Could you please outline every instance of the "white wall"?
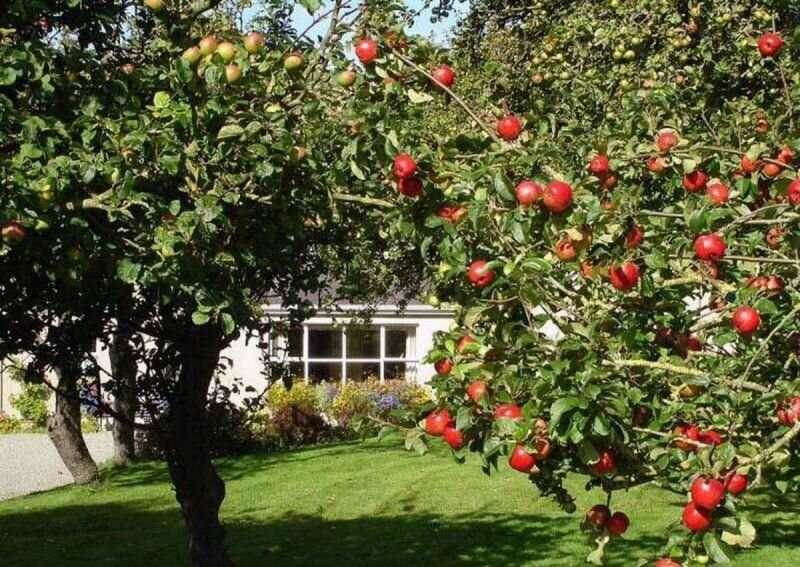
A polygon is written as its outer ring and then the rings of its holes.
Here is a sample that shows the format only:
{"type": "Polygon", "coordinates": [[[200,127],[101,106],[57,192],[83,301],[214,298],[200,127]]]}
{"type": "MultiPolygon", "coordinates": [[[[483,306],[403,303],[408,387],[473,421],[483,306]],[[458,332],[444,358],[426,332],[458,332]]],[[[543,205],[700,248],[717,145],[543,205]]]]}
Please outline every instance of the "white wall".
{"type": "MultiPolygon", "coordinates": [[[[450,312],[442,311],[426,306],[415,306],[399,314],[394,305],[381,305],[368,322],[373,325],[401,325],[415,328],[415,358],[420,361],[417,366],[416,379],[419,384],[428,382],[435,373],[433,365],[421,362],[433,345],[434,332],[448,330],[453,320],[450,312]]],[[[234,378],[241,378],[244,386],[251,386],[261,392],[266,385],[262,374],[263,368],[261,357],[262,353],[256,341],[252,339],[248,343],[244,338],[240,338],[221,354],[230,360],[231,366],[226,373],[228,385],[234,378]]],[[[307,325],[319,325],[346,324],[351,319],[348,315],[338,313],[334,316],[321,314],[303,322],[307,325]]],[[[279,317],[286,314],[276,306],[267,310],[272,317],[279,317]]],[[[353,306],[353,312],[357,313],[361,306],[353,306]]]]}

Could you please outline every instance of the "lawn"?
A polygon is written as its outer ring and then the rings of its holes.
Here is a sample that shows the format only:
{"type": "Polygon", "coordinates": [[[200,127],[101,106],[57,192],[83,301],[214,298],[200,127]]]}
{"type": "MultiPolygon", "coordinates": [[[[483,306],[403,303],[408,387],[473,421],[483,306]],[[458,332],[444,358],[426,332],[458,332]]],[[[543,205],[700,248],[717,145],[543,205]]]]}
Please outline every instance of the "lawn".
{"type": "MultiPolygon", "coordinates": [[[[239,566],[463,565],[468,566],[503,565],[580,566],[587,550],[578,515],[565,515],[551,501],[539,498],[523,476],[507,469],[487,479],[473,461],[459,467],[442,449],[422,457],[404,452],[395,439],[380,443],[346,444],[266,456],[251,456],[219,462],[229,489],[223,510],[231,551],[239,566]]],[[[123,471],[108,470],[98,487],[67,488],[0,503],[0,556],[4,566],[41,565],[62,567],[92,565],[172,566],[185,564],[182,524],[163,465],[144,463],[123,471]]],[[[617,498],[615,508],[628,512],[633,523],[624,540],[612,546],[608,565],[631,565],[660,547],[666,526],[680,516],[680,497],[650,488],[639,488],[617,498]]],[[[738,556],[733,565],[800,566],[800,499],[783,499],[780,509],[770,508],[762,499],[752,495],[753,522],[760,528],[758,547],[738,556]]],[[[600,494],[582,491],[580,478],[574,478],[580,511],[601,500],[600,494]]]]}

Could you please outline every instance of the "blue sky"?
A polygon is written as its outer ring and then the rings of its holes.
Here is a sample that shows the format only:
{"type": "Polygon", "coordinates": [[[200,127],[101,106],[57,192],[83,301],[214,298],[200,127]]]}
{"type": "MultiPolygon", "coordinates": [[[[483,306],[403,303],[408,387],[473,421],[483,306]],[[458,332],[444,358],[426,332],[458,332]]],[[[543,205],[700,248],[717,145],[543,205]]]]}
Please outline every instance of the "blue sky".
{"type": "MultiPolygon", "coordinates": [[[[430,21],[430,10],[425,10],[417,19],[414,25],[408,33],[430,37],[438,43],[446,43],[449,32],[457,19],[457,12],[465,10],[465,5],[458,4],[455,12],[449,16],[447,20],[432,24],[430,21]]],[[[305,28],[314,20],[303,7],[297,4],[292,17],[296,28],[301,30],[305,28]]],[[[410,8],[416,10],[420,8],[424,3],[419,0],[410,0],[406,3],[410,8]]],[[[320,31],[326,29],[323,22],[319,26],[320,31]]],[[[324,6],[331,5],[325,1],[322,10],[328,9],[324,6]]]]}

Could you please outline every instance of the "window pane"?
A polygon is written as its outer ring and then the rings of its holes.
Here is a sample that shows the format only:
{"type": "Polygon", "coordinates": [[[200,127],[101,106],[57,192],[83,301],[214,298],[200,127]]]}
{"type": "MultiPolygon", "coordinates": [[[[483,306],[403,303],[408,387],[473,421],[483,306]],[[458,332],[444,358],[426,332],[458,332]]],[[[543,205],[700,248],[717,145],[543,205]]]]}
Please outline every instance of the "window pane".
{"type": "Polygon", "coordinates": [[[365,329],[351,328],[347,328],[347,354],[348,358],[380,358],[380,334],[378,329],[374,328],[365,329]]]}
{"type": "Polygon", "coordinates": [[[340,358],[342,355],[342,338],[340,329],[309,329],[309,356],[312,358],[340,358]]]}
{"type": "Polygon", "coordinates": [[[301,380],[305,378],[304,373],[304,364],[301,362],[291,362],[289,366],[289,370],[290,374],[293,378],[301,379],[301,380]]]}
{"type": "Polygon", "coordinates": [[[414,365],[403,362],[386,362],[384,367],[385,371],[385,379],[392,379],[409,380],[413,379],[413,373],[414,365]]]}
{"type": "Polygon", "coordinates": [[[347,376],[348,380],[359,381],[365,380],[370,377],[379,378],[380,374],[380,366],[378,362],[370,362],[366,363],[347,363],[347,376]]]}
{"type": "Polygon", "coordinates": [[[316,362],[314,363],[309,363],[309,381],[313,383],[318,383],[324,381],[331,381],[338,382],[341,378],[341,363],[337,362],[316,362]]]}
{"type": "Polygon", "coordinates": [[[408,335],[409,334],[407,330],[395,330],[386,328],[386,357],[395,358],[406,358],[410,356],[407,351],[408,335]]]}
{"type": "Polygon", "coordinates": [[[303,328],[295,328],[290,331],[288,337],[288,356],[295,357],[303,357],[303,328]]]}

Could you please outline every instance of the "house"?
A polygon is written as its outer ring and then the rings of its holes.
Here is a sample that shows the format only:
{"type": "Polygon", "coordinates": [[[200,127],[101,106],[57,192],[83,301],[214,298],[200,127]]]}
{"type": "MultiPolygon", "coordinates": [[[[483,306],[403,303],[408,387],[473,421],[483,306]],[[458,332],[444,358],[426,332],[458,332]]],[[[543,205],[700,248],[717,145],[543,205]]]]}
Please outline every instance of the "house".
{"type": "MultiPolygon", "coordinates": [[[[338,301],[329,307],[320,306],[314,316],[301,324],[274,338],[265,354],[255,341],[238,340],[222,353],[230,362],[229,377],[243,378],[243,384],[261,390],[264,386],[264,354],[270,361],[287,364],[291,375],[315,383],[325,381],[338,382],[357,381],[372,377],[383,379],[405,379],[421,384],[426,383],[436,373],[432,365],[422,361],[432,347],[435,332],[448,330],[453,320],[453,313],[413,300],[404,305],[391,300],[374,306],[338,301]],[[368,309],[370,316],[365,323],[364,314],[368,309]]],[[[266,312],[271,319],[286,319],[290,313],[279,304],[267,305],[266,312]]]]}
{"type": "MultiPolygon", "coordinates": [[[[370,306],[339,300],[326,307],[320,301],[316,315],[273,340],[266,353],[257,341],[239,338],[221,354],[228,364],[223,382],[229,385],[241,378],[243,386],[251,386],[258,392],[263,391],[266,384],[264,373],[264,360],[287,364],[291,375],[313,383],[357,381],[372,377],[380,379],[405,379],[420,384],[426,383],[435,373],[433,365],[422,362],[432,345],[435,332],[448,330],[453,320],[453,313],[413,300],[404,305],[390,298],[386,303],[370,306]],[[364,313],[371,316],[365,321],[364,313]]],[[[12,379],[6,367],[5,372],[0,369],[0,411],[13,416],[19,415],[9,402],[12,395],[19,393],[20,384],[12,379]]],[[[286,319],[290,312],[277,303],[266,306],[266,313],[273,320],[286,319]]],[[[97,360],[106,371],[111,371],[108,350],[102,346],[96,353],[97,360]]]]}

